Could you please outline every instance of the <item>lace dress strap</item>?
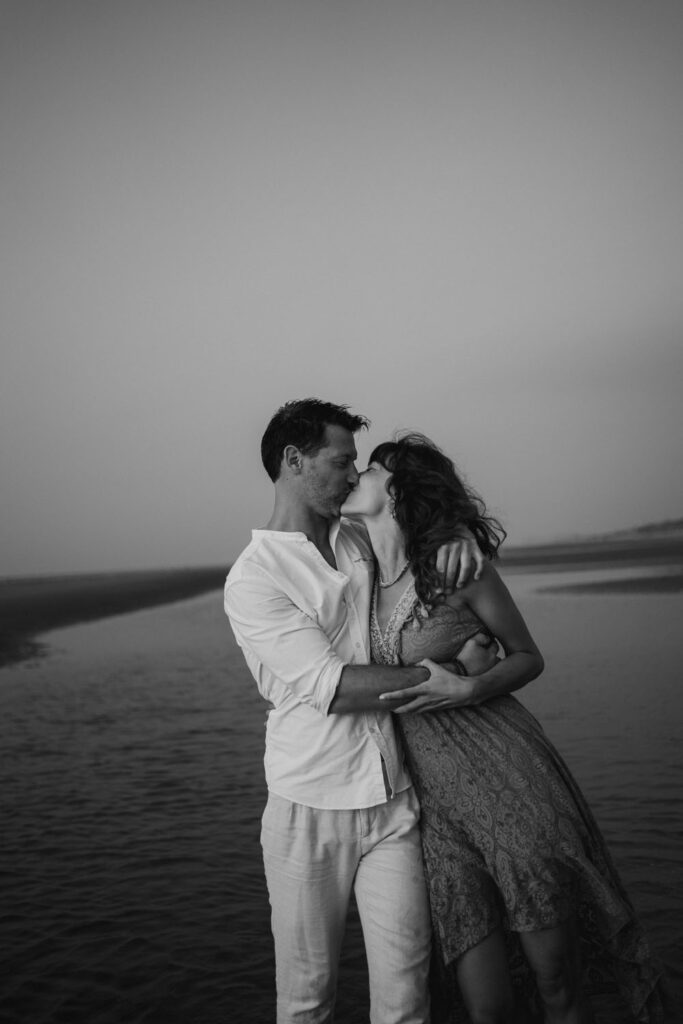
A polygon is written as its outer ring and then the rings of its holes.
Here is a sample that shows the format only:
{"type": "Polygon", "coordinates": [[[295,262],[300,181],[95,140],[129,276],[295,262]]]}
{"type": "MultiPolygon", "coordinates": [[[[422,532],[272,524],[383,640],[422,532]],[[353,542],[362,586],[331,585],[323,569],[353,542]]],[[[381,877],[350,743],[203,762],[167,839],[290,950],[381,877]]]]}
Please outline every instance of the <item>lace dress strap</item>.
{"type": "Polygon", "coordinates": [[[379,590],[378,583],[378,575],[376,575],[373,588],[370,617],[370,629],[373,660],[378,663],[394,665],[400,663],[399,651],[403,626],[415,613],[417,599],[414,582],[410,583],[399,599],[390,616],[384,633],[380,628],[378,619],[377,608],[379,590]]]}

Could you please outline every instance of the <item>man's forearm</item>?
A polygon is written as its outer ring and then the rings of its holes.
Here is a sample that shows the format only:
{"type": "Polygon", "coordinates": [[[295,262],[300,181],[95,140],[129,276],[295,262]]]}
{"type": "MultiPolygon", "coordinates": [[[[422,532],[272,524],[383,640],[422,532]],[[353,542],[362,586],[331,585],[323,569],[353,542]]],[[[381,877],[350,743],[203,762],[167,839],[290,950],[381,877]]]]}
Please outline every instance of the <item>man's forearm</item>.
{"type": "Polygon", "coordinates": [[[329,713],[336,714],[369,711],[390,711],[400,706],[410,698],[379,701],[379,694],[413,686],[426,680],[429,676],[429,670],[421,666],[400,667],[377,665],[347,665],[343,669],[336,692],[329,709],[329,713]]]}

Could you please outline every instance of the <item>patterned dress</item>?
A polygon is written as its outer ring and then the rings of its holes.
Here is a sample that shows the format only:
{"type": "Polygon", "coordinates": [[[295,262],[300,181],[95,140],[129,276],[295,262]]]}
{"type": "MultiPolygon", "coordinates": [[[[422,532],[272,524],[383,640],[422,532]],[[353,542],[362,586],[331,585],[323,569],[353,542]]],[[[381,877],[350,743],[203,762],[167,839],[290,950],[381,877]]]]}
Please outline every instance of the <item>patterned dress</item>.
{"type": "MultiPolygon", "coordinates": [[[[456,986],[454,966],[459,957],[500,926],[505,932],[517,997],[530,1009],[538,1005],[533,982],[515,933],[549,928],[566,921],[577,907],[587,992],[598,993],[617,989],[637,1022],[662,1021],[659,972],[590,809],[566,766],[534,717],[512,696],[506,695],[466,708],[396,716],[413,780],[420,798],[422,839],[435,939],[434,1021],[467,1021],[456,986]]],[[[426,657],[438,662],[453,661],[466,640],[478,632],[489,632],[469,608],[441,604],[426,615],[411,584],[399,601],[383,634],[377,622],[377,588],[372,598],[371,633],[373,661],[385,664],[414,664],[426,657]]]]}

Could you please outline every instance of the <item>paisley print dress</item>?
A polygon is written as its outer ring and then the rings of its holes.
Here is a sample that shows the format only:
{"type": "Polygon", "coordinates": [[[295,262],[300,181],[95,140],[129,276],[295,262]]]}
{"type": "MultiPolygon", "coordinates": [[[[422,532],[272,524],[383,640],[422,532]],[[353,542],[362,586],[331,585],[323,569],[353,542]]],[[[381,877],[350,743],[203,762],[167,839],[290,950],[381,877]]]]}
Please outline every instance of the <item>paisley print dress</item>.
{"type": "MultiPolygon", "coordinates": [[[[617,989],[637,1022],[661,1021],[659,972],[593,816],[570,772],[534,717],[510,694],[467,708],[395,716],[412,777],[421,802],[422,839],[434,931],[436,977],[433,1020],[467,1021],[456,988],[454,965],[459,957],[500,926],[506,934],[514,983],[521,1001],[534,1006],[534,985],[515,933],[550,928],[568,919],[578,909],[586,989],[595,993],[617,989]]],[[[487,629],[467,607],[436,606],[428,615],[418,602],[412,583],[399,601],[383,633],[377,622],[377,589],[374,594],[370,621],[373,661],[385,664],[413,664],[426,657],[436,661],[453,661],[467,638],[487,629]]]]}

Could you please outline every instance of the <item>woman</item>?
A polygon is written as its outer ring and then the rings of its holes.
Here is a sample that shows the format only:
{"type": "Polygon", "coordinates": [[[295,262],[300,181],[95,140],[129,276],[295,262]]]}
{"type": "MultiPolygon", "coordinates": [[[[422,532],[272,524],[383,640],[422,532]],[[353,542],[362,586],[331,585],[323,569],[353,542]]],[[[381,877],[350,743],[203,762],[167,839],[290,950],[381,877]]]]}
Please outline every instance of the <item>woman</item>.
{"type": "MultiPolygon", "coordinates": [[[[489,560],[495,557],[503,530],[457,476],[453,463],[424,436],[412,434],[377,447],[341,513],[364,520],[376,554],[377,568],[371,615],[372,658],[381,664],[453,662],[459,674],[443,692],[430,680],[408,691],[412,699],[398,711],[409,766],[421,801],[423,848],[434,928],[436,969],[434,1019],[469,1019],[475,1024],[510,1024],[529,1020],[529,1002],[522,1014],[516,989],[522,989],[548,1024],[586,1024],[593,1020],[585,985],[611,976],[639,1022],[662,1020],[659,974],[596,824],[574,780],[534,717],[510,694],[541,673],[543,660],[516,605],[489,561],[479,580],[449,596],[442,595],[433,565],[434,552],[464,522],[489,560]],[[497,640],[506,656],[499,660],[497,640]]],[[[405,692],[384,695],[389,699],[407,696],[405,692]]]]}

